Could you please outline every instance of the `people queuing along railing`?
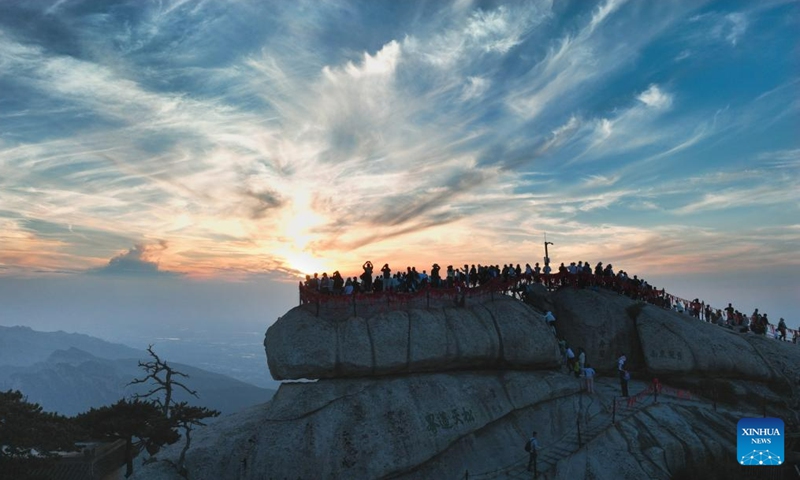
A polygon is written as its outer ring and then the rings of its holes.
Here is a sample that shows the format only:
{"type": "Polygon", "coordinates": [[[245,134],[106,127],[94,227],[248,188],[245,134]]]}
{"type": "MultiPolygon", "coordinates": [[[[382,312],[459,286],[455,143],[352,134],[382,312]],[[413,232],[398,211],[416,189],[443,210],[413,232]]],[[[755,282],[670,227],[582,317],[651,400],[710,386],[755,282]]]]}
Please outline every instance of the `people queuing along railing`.
{"type": "MultiPolygon", "coordinates": [[[[497,276],[472,285],[463,280],[455,282],[453,287],[434,287],[428,282],[414,292],[375,291],[354,293],[346,295],[339,293],[324,293],[299,283],[300,305],[310,305],[317,316],[322,315],[333,320],[341,320],[353,316],[367,317],[385,312],[415,308],[438,308],[448,306],[478,304],[493,300],[496,295],[520,295],[527,285],[539,283],[551,290],[568,287],[581,288],[602,288],[615,291],[631,298],[669,309],[680,304],[686,313],[699,319],[705,316],[706,306],[715,312],[724,310],[711,307],[703,302],[690,301],[656,288],[637,278],[615,275],[599,275],[588,273],[566,273],[522,275],[518,277],[497,276]]],[[[773,338],[779,337],[775,324],[768,324],[766,335],[773,338]]],[[[798,330],[787,328],[787,341],[800,335],[798,330]]]]}
{"type": "Polygon", "coordinates": [[[496,296],[513,294],[520,295],[518,282],[504,281],[500,278],[495,278],[483,284],[473,287],[458,286],[450,288],[426,286],[415,292],[366,292],[350,294],[349,295],[324,293],[306,287],[301,283],[299,288],[300,296],[300,305],[305,305],[317,315],[333,320],[342,320],[353,316],[370,317],[377,314],[400,310],[407,310],[415,308],[438,308],[450,306],[464,306],[480,304],[493,300],[496,296]]]}

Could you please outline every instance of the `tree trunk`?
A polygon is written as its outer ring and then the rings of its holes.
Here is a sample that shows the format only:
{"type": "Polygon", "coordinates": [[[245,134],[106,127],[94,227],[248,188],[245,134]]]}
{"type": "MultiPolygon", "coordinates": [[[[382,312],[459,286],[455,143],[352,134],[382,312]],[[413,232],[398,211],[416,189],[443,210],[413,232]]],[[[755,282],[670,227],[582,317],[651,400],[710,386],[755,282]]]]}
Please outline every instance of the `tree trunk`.
{"type": "Polygon", "coordinates": [[[178,462],[178,468],[179,472],[183,477],[188,479],[188,472],[185,466],[185,456],[187,452],[190,447],[191,441],[190,433],[192,428],[185,427],[185,443],[180,455],[178,462]]]}
{"type": "Polygon", "coordinates": [[[172,386],[171,377],[172,373],[170,369],[166,369],[166,379],[164,383],[165,387],[165,399],[163,407],[163,415],[169,419],[169,410],[171,402],[172,392],[172,386]]]}

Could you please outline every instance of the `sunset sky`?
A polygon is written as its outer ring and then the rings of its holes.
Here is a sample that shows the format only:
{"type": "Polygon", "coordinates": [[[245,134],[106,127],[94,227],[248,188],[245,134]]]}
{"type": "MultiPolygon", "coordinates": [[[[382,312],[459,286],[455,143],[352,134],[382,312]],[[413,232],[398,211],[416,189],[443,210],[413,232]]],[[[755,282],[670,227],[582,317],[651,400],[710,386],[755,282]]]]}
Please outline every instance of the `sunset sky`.
{"type": "Polygon", "coordinates": [[[31,310],[55,317],[64,301],[86,306],[100,297],[111,306],[121,290],[138,303],[155,295],[189,304],[231,304],[231,295],[270,290],[268,321],[297,303],[292,287],[300,274],[335,270],[354,275],[366,259],[393,267],[541,262],[545,232],[554,262],[608,262],[683,297],[701,297],[720,307],[731,301],[749,314],[755,306],[796,326],[800,319],[800,1],[539,1],[531,2],[425,1],[167,1],[32,0],[0,2],[0,314],[0,323],[21,323],[31,310]],[[129,278],[129,287],[110,287],[129,278]]]}

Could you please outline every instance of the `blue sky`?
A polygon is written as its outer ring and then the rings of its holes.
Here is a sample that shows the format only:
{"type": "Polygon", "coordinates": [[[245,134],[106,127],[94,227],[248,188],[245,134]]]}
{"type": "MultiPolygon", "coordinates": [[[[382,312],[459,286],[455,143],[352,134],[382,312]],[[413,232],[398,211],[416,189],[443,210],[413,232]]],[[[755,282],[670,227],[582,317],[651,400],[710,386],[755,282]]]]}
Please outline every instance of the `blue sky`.
{"type": "Polygon", "coordinates": [[[796,325],[800,294],[800,181],[800,67],[800,5],[797,1],[725,2],[552,2],[126,1],[53,0],[0,2],[0,274],[10,283],[60,276],[85,285],[87,299],[95,292],[98,274],[164,283],[280,281],[312,271],[355,273],[364,259],[406,265],[540,262],[544,232],[553,243],[553,261],[609,262],[686,297],[700,296],[718,305],[737,300],[747,312],[757,306],[796,325]]]}

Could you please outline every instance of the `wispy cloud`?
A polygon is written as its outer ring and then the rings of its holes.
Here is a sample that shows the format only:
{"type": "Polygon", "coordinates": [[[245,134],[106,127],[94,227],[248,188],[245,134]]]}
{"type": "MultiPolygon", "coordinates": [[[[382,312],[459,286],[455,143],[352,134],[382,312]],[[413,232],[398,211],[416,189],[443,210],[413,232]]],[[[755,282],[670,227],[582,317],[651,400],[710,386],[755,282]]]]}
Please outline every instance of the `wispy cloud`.
{"type": "MultiPolygon", "coordinates": [[[[685,34],[715,36],[719,48],[745,56],[744,42],[759,41],[757,15],[752,12],[710,11],[703,5],[612,1],[577,6],[568,15],[548,2],[515,3],[492,8],[470,2],[402,4],[390,12],[383,5],[345,2],[255,4],[175,1],[126,6],[54,1],[45,6],[1,5],[0,13],[0,90],[11,93],[0,98],[0,210],[1,270],[124,271],[148,274],[226,275],[274,271],[289,273],[364,262],[361,257],[402,257],[402,261],[442,261],[441,256],[480,257],[485,264],[511,252],[534,251],[544,230],[558,238],[562,255],[615,256],[643,268],[678,269],[687,259],[685,219],[754,207],[797,209],[796,145],[784,132],[793,117],[792,79],[781,76],[747,95],[721,87],[713,69],[701,75],[694,69],[705,45],[685,34]],[[755,148],[750,129],[779,132],[769,150],[755,148]],[[29,28],[7,20],[31,14],[26,8],[37,9],[29,28]],[[648,244],[663,249],[651,259],[636,258],[648,244]],[[683,51],[682,71],[671,71],[683,51]]],[[[750,247],[728,227],[710,217],[687,241],[723,242],[730,255],[750,247]]],[[[766,217],[758,228],[772,228],[777,221],[766,217]]]]}

